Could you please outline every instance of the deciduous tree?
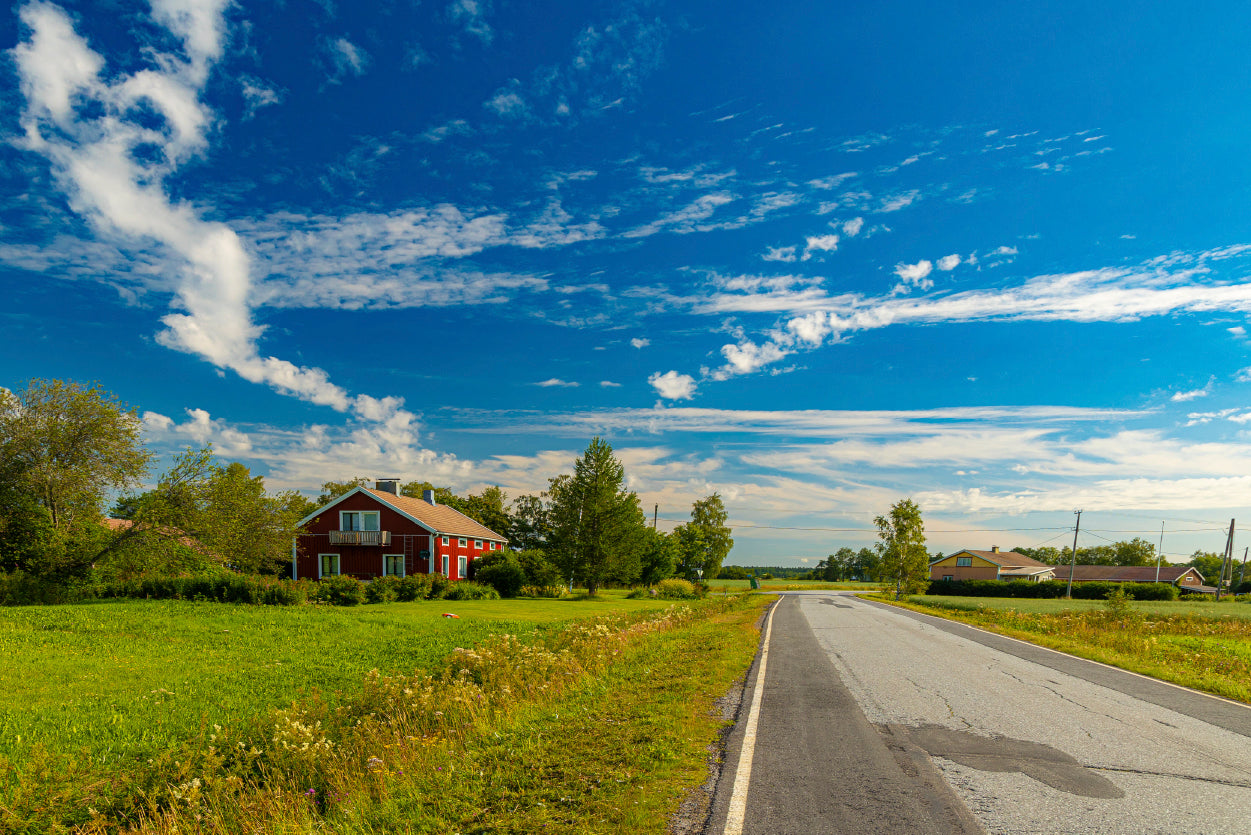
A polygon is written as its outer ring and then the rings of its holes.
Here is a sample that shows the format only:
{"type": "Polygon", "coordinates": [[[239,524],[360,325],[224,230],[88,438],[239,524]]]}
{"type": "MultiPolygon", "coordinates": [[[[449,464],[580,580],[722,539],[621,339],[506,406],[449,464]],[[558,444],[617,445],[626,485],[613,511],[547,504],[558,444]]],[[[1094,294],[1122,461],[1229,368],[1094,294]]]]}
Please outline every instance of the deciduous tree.
{"type": "Polygon", "coordinates": [[[905,499],[893,504],[888,515],[876,517],[874,521],[879,531],[878,553],[881,557],[884,574],[895,582],[897,599],[903,594],[912,594],[920,591],[928,579],[928,563],[923,522],[920,509],[911,499],[905,499]]]}
{"type": "Polygon", "coordinates": [[[697,580],[701,577],[716,578],[722,563],[733,546],[731,530],[726,523],[728,516],[721,498],[717,492],[693,503],[690,521],[679,526],[674,533],[678,543],[679,558],[678,573],[690,580],[697,580]]]}

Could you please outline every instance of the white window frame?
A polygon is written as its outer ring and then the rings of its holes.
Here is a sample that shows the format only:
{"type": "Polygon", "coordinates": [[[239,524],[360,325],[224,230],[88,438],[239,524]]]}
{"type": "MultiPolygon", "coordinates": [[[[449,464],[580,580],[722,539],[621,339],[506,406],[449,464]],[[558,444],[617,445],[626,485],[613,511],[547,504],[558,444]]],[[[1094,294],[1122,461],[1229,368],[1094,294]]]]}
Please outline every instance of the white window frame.
{"type": "Polygon", "coordinates": [[[337,576],[342,574],[341,565],[341,557],[339,553],[319,553],[317,561],[317,575],[319,580],[326,576],[337,576]],[[335,570],[333,574],[324,574],[323,569],[323,562],[325,557],[334,557],[335,561],[335,570]]]}
{"type": "Polygon", "coordinates": [[[449,537],[443,536],[441,539],[441,544],[444,546],[448,546],[450,543],[449,537]]]}
{"type": "Polygon", "coordinates": [[[474,548],[480,551],[483,547],[483,541],[477,538],[474,542],[474,548]]]}
{"type": "Polygon", "coordinates": [[[450,578],[449,569],[450,571],[449,555],[445,554],[441,556],[442,566],[442,572],[443,576],[450,578]]]}
{"type": "Polygon", "coordinates": [[[467,538],[458,538],[457,544],[459,548],[467,547],[467,538]]]}
{"type": "Polygon", "coordinates": [[[406,564],[405,555],[401,553],[382,554],[382,576],[393,576],[402,577],[406,576],[406,564]],[[388,574],[387,569],[387,562],[389,558],[399,558],[399,574],[388,574]]]}
{"type": "Polygon", "coordinates": [[[956,557],[956,567],[972,567],[972,557],[956,557]]]}
{"type": "Polygon", "coordinates": [[[339,530],[344,531],[348,531],[352,530],[374,532],[381,530],[380,523],[380,511],[341,510],[339,513],[339,530]],[[361,516],[361,528],[350,528],[345,526],[345,517],[352,514],[361,516]],[[376,520],[374,528],[367,528],[365,520],[368,517],[372,517],[376,520]]]}
{"type": "Polygon", "coordinates": [[[492,551],[496,550],[496,544],[494,541],[490,541],[489,544],[489,550],[493,550],[492,551]]]}
{"type": "Polygon", "coordinates": [[[466,555],[458,555],[458,579],[465,579],[467,574],[468,558],[466,555]]]}

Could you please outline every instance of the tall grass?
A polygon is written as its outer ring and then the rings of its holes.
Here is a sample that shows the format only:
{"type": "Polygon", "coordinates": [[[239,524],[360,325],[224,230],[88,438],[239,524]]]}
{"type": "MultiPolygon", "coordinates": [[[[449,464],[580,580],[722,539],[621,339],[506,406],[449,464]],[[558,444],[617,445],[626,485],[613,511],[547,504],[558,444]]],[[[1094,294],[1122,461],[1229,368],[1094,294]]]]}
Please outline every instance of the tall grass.
{"type": "Polygon", "coordinates": [[[739,605],[733,599],[710,605],[576,622],[524,638],[509,630],[484,639],[476,648],[460,647],[426,670],[411,674],[369,672],[356,694],[336,701],[312,693],[284,708],[259,716],[205,724],[190,737],[124,769],[107,769],[99,762],[52,756],[44,747],[32,751],[21,767],[0,762],[0,823],[5,831],[35,833],[76,826],[87,832],[106,832],[123,825],[158,832],[303,830],[331,820],[346,825],[363,807],[387,800],[391,780],[405,774],[455,768],[457,753],[467,739],[497,726],[520,707],[553,701],[579,682],[606,670],[638,637],[687,626],[716,611],[739,605]]]}

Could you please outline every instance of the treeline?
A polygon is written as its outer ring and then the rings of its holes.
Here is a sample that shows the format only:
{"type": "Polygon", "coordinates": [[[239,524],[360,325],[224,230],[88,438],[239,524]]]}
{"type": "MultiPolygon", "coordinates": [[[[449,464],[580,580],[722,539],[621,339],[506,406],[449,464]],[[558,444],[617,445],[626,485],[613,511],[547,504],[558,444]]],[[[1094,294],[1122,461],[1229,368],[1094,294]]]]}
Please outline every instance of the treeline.
{"type": "MultiPolygon", "coordinates": [[[[31,380],[21,393],[0,388],[0,569],[10,586],[30,597],[38,584],[90,586],[127,582],[136,578],[237,574],[283,576],[290,571],[291,540],[300,532],[299,521],[344,492],[369,483],[363,478],[325,484],[315,502],[294,491],[272,492],[241,463],[218,461],[210,446],[186,449],[150,491],[136,490],[147,479],[153,456],[143,443],[139,413],[99,387],[61,381],[31,380]],[[105,514],[108,496],[121,496],[105,514]]],[[[716,576],[733,544],[723,502],[716,492],[693,504],[690,521],[667,534],[648,527],[636,493],[627,490],[624,468],[607,442],[595,437],[569,473],[551,479],[546,492],[509,499],[497,485],[464,497],[424,480],[404,483],[400,492],[415,498],[432,489],[436,498],[508,538],[521,555],[506,550],[475,561],[476,567],[508,589],[519,576],[523,585],[545,588],[572,583],[585,585],[590,593],[606,585],[651,585],[673,576],[696,582],[716,576]]],[[[54,589],[42,597],[59,597],[54,589]]]]}
{"type": "MultiPolygon", "coordinates": [[[[519,496],[511,501],[497,485],[463,497],[444,487],[437,487],[425,480],[400,484],[399,494],[420,499],[426,490],[433,490],[437,502],[454,508],[505,537],[520,554],[509,551],[484,554],[470,564],[474,579],[484,578],[504,594],[522,586],[583,585],[591,595],[604,586],[652,585],[673,576],[695,582],[716,577],[733,544],[724,503],[717,492],[693,503],[689,521],[667,534],[648,525],[636,493],[626,489],[626,470],[609,443],[596,436],[573,465],[573,471],[550,479],[546,492],[519,496]]],[[[366,478],[324,483],[318,504],[328,502],[357,486],[369,486],[366,478]]]]}

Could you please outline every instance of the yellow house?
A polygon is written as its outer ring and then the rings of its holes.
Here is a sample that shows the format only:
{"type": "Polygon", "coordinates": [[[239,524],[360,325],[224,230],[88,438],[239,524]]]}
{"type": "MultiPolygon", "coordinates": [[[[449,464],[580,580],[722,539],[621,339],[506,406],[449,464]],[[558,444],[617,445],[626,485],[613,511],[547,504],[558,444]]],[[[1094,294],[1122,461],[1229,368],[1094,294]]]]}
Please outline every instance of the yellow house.
{"type": "Polygon", "coordinates": [[[1053,567],[1013,551],[1001,552],[996,545],[990,551],[976,550],[963,550],[930,562],[930,580],[950,581],[982,579],[989,580],[1003,580],[1024,579],[1036,582],[1055,578],[1053,567]]]}

